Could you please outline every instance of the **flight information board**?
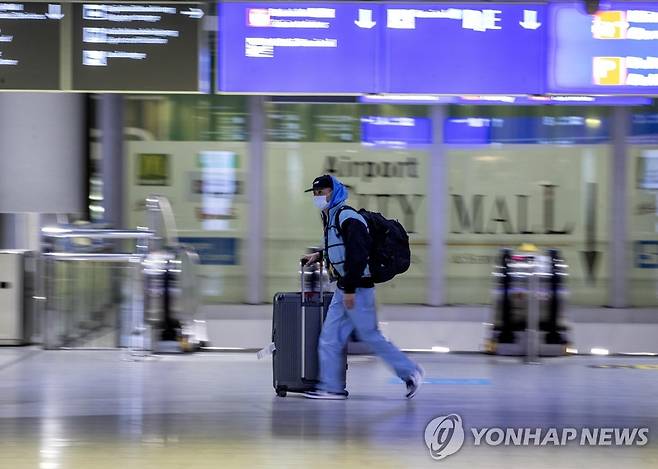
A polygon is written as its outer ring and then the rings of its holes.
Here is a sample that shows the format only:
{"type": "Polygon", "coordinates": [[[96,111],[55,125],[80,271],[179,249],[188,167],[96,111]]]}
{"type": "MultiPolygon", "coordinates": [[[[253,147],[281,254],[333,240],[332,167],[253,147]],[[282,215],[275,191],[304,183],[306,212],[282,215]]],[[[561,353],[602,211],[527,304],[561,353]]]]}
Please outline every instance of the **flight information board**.
{"type": "MultiPolygon", "coordinates": [[[[216,90],[227,93],[290,94],[322,94],[443,95],[440,101],[457,96],[461,100],[496,102],[510,95],[559,95],[543,101],[552,104],[574,104],[570,95],[658,95],[658,1],[605,1],[596,15],[587,15],[582,1],[506,3],[486,2],[453,3],[360,1],[219,1],[218,16],[216,90]]],[[[41,90],[151,92],[210,92],[210,60],[204,35],[205,2],[132,2],[118,3],[71,2],[59,3],[25,2],[4,3],[0,0],[0,90],[41,90]]],[[[542,98],[530,97],[526,104],[542,103],[542,98]]],[[[509,104],[526,103],[517,96],[509,104]]]]}
{"type": "Polygon", "coordinates": [[[273,3],[267,2],[237,3],[219,3],[218,66],[218,90],[228,92],[273,93],[328,93],[357,94],[377,91],[376,74],[379,45],[378,29],[380,6],[363,3],[273,3]]]}
{"type": "Polygon", "coordinates": [[[166,3],[83,3],[74,5],[73,38],[73,56],[72,89],[83,91],[155,91],[188,92],[207,91],[208,80],[203,75],[203,69],[207,62],[204,58],[201,43],[203,9],[200,3],[166,3]]]}
{"type": "Polygon", "coordinates": [[[513,93],[518,94],[538,94],[543,92],[544,78],[544,58],[546,19],[545,6],[540,4],[498,4],[489,2],[476,4],[453,3],[427,4],[387,4],[385,8],[385,44],[384,57],[385,68],[384,91],[391,93],[475,94],[513,93]]]}
{"type": "Polygon", "coordinates": [[[394,4],[374,2],[344,3],[311,3],[227,2],[219,4],[218,90],[223,92],[286,93],[424,93],[447,94],[488,93],[542,94],[544,85],[545,15],[545,6],[540,4],[445,4],[394,4]]]}
{"type": "Polygon", "coordinates": [[[587,15],[579,3],[563,4],[553,4],[549,6],[550,24],[548,55],[548,91],[558,93],[642,94],[658,94],[658,2],[630,2],[601,2],[600,11],[595,15],[587,15]]]}
{"type": "Polygon", "coordinates": [[[63,17],[60,3],[27,3],[0,3],[0,89],[27,90],[57,90],[60,86],[60,23],[63,17]]]}

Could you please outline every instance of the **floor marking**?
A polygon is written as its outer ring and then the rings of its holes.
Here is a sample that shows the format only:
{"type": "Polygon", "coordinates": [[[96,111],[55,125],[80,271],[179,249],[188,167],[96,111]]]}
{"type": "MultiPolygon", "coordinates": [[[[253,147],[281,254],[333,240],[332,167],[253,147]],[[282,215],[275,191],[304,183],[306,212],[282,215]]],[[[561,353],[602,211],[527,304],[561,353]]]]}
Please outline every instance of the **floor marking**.
{"type": "Polygon", "coordinates": [[[658,364],[603,364],[599,365],[587,365],[591,368],[602,369],[626,369],[649,370],[653,370],[658,371],[658,364]]]}

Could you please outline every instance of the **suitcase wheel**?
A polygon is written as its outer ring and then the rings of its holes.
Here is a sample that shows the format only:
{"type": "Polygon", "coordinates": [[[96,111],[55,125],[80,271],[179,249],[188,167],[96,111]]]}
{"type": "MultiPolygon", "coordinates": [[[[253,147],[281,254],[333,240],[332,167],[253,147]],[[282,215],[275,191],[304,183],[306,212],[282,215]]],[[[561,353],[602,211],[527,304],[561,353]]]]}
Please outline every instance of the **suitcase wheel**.
{"type": "Polygon", "coordinates": [[[287,388],[285,387],[277,387],[276,390],[276,395],[280,397],[286,397],[287,395],[287,388]]]}

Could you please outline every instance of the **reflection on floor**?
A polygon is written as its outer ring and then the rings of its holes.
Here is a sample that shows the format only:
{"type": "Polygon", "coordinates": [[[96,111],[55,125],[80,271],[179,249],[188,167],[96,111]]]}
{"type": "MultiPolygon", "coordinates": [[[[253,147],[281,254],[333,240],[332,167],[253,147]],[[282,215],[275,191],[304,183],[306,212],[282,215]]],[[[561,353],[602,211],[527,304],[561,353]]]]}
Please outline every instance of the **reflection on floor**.
{"type": "Polygon", "coordinates": [[[389,468],[433,467],[540,468],[583,468],[658,467],[658,360],[645,358],[571,357],[546,360],[540,365],[524,365],[517,360],[474,355],[414,355],[427,371],[427,383],[413,402],[404,400],[403,385],[396,382],[382,363],[371,357],[351,358],[348,380],[351,397],[346,401],[310,401],[297,397],[277,398],[272,390],[270,360],[257,361],[253,354],[201,354],[186,356],[167,356],[136,362],[117,351],[43,351],[27,348],[0,348],[0,468],[101,468],[366,467],[389,468]],[[471,430],[492,427],[534,429],[600,427],[649,427],[649,443],[643,447],[581,446],[576,441],[566,446],[475,446],[471,430]],[[424,442],[424,428],[433,418],[454,413],[462,417],[466,439],[460,451],[440,461],[433,461],[424,442]]]}
{"type": "MultiPolygon", "coordinates": [[[[444,347],[457,352],[479,352],[484,350],[485,344],[491,333],[489,324],[493,321],[491,306],[469,306],[463,305],[440,307],[430,307],[419,305],[382,305],[378,310],[381,331],[402,349],[431,349],[435,347],[444,347]]],[[[658,316],[655,309],[642,308],[617,309],[598,307],[583,307],[569,306],[565,312],[565,322],[569,329],[568,337],[571,347],[588,354],[592,348],[604,348],[614,354],[658,352],[658,316]]],[[[207,305],[202,308],[201,316],[207,320],[209,341],[215,347],[262,348],[271,338],[272,317],[272,305],[207,305]]]]}

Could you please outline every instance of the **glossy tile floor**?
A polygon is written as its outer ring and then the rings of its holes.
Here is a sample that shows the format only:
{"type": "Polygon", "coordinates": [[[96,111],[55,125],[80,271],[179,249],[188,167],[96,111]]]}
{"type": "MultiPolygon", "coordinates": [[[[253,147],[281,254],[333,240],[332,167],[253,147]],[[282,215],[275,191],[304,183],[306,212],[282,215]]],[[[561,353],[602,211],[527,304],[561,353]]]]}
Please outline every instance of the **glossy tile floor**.
{"type": "Polygon", "coordinates": [[[569,357],[545,360],[539,365],[524,365],[517,360],[475,355],[413,355],[427,370],[427,383],[413,401],[403,399],[403,388],[379,361],[371,357],[352,357],[348,379],[351,396],[347,401],[310,401],[298,397],[276,398],[271,386],[271,360],[258,361],[253,354],[226,354],[204,353],[187,356],[166,356],[131,362],[123,351],[44,351],[28,348],[1,348],[0,353],[0,468],[231,468],[235,467],[312,468],[349,467],[398,468],[432,467],[537,468],[658,468],[658,358],[569,357]],[[562,447],[475,446],[471,428],[569,428],[598,427],[649,427],[649,442],[644,446],[615,447],[579,446],[576,442],[562,447]],[[423,439],[425,427],[433,418],[454,413],[462,417],[467,438],[461,450],[440,461],[433,461],[423,439]],[[642,365],[634,368],[604,368],[599,365],[642,365]]]}

